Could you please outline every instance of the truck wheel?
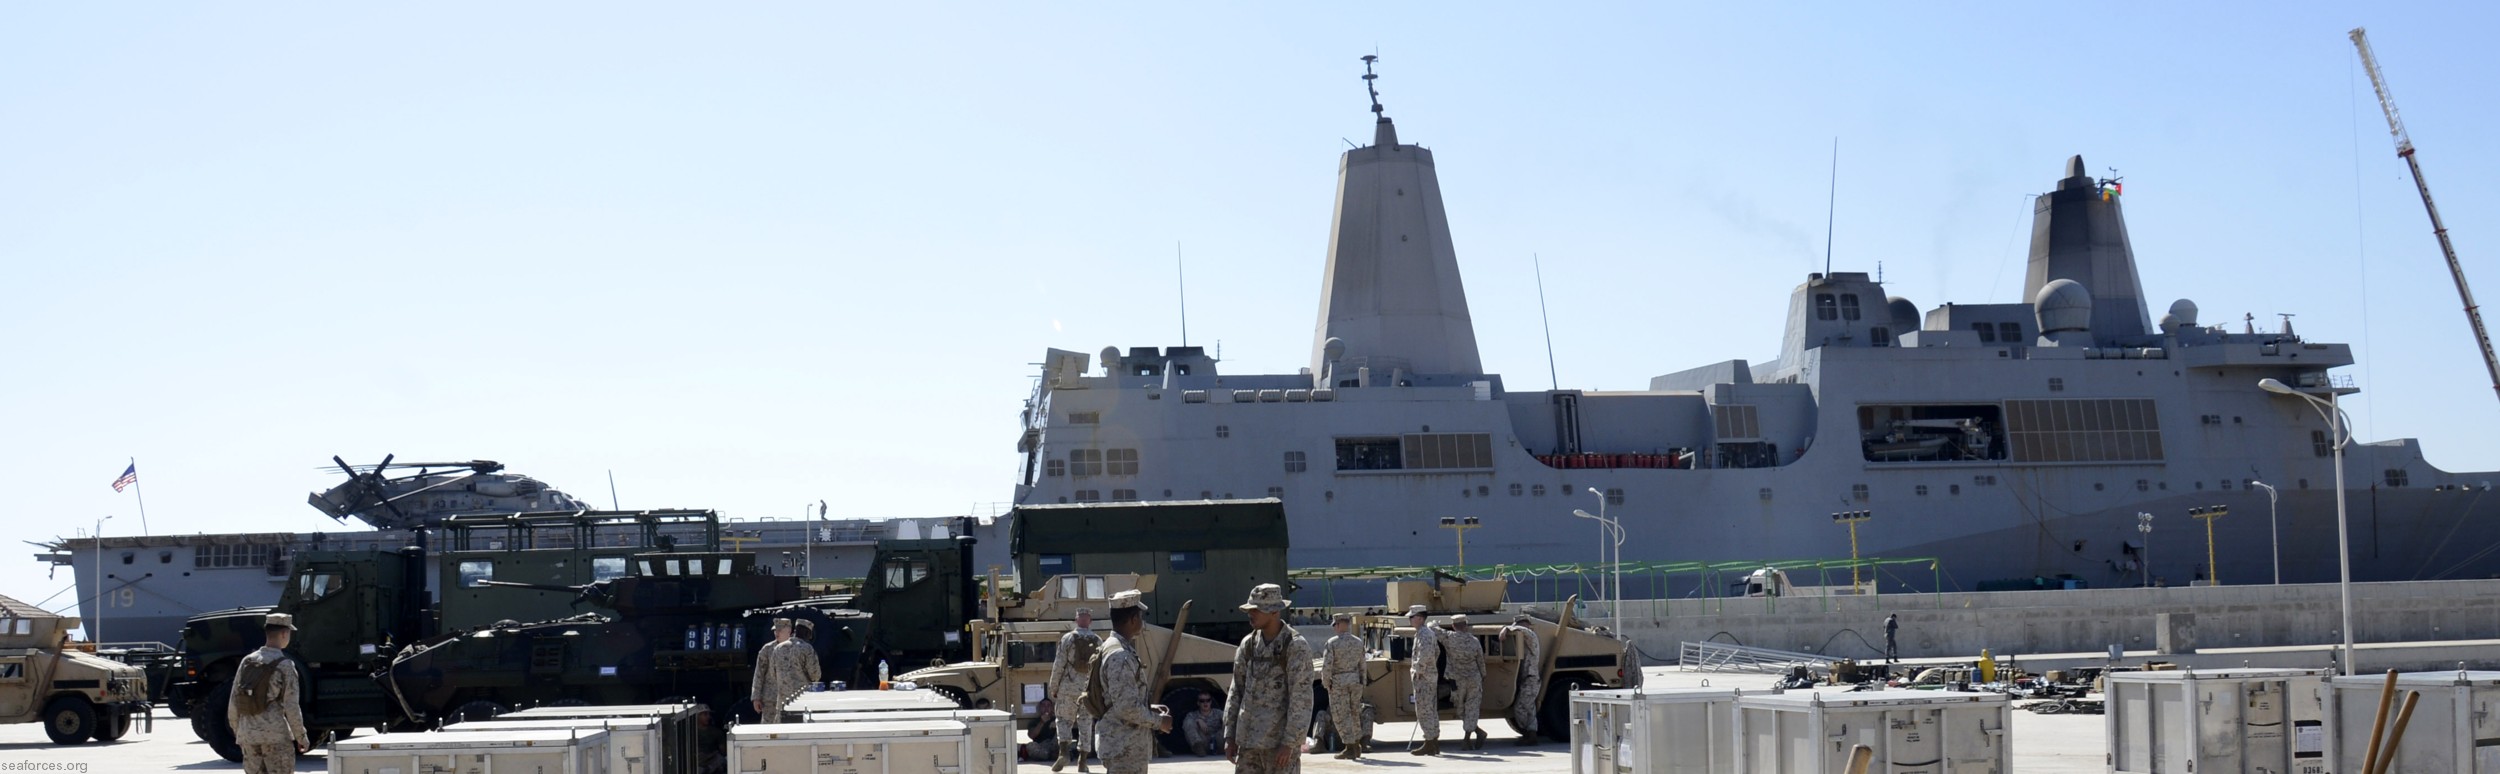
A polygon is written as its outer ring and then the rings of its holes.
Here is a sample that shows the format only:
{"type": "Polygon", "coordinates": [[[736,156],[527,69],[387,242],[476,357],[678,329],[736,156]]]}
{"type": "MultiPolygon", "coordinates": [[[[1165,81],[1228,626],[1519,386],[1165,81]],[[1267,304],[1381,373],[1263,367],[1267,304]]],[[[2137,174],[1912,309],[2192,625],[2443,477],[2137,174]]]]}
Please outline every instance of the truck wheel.
{"type": "Polygon", "coordinates": [[[65,695],[55,698],[46,704],[43,713],[45,731],[55,744],[70,745],[83,744],[97,733],[97,713],[93,705],[82,696],[74,695],[65,695]]]}
{"type": "Polygon", "coordinates": [[[195,706],[190,721],[195,735],[210,746],[221,757],[231,762],[242,762],[243,756],[227,718],[226,712],[231,683],[219,683],[209,691],[207,697],[195,706]]]}
{"type": "Polygon", "coordinates": [[[1549,680],[1546,691],[1541,698],[1538,715],[1539,731],[1547,741],[1569,742],[1570,702],[1570,692],[1588,688],[1592,683],[1584,677],[1571,676],[1549,680]]]}
{"type": "Polygon", "coordinates": [[[113,708],[99,713],[94,736],[95,740],[105,742],[115,741],[124,737],[135,723],[131,709],[113,708]]]}

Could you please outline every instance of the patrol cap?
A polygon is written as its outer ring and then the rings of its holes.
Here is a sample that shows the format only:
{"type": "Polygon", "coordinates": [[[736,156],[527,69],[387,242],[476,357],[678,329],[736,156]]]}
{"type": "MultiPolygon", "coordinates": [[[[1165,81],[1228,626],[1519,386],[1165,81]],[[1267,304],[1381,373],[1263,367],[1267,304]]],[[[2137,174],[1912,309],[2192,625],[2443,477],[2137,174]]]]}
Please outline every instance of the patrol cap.
{"type": "Polygon", "coordinates": [[[1257,610],[1267,612],[1280,612],[1288,608],[1290,604],[1284,597],[1282,587],[1277,584],[1259,584],[1252,589],[1246,602],[1238,607],[1244,611],[1257,610]]]}
{"type": "Polygon", "coordinates": [[[1110,598],[1109,609],[1116,610],[1134,608],[1142,610],[1151,609],[1144,601],[1142,592],[1138,590],[1129,590],[1116,593],[1110,598]]]}
{"type": "Polygon", "coordinates": [[[1091,617],[1095,614],[1092,607],[1080,607],[1075,610],[1074,615],[1086,617],[1091,617]]]}
{"type": "Polygon", "coordinates": [[[272,613],[265,616],[264,626],[284,627],[289,630],[296,630],[297,628],[293,622],[293,615],[282,613],[272,613]]]}
{"type": "Polygon", "coordinates": [[[1453,616],[1450,620],[1451,625],[1462,627],[1469,625],[1469,621],[1466,615],[1462,614],[1458,614],[1453,616]]]}
{"type": "Polygon", "coordinates": [[[1355,616],[1349,612],[1337,612],[1332,617],[1332,623],[1351,623],[1355,616]]]}
{"type": "Polygon", "coordinates": [[[1420,604],[1410,605],[1407,611],[1407,617],[1420,617],[1429,615],[1427,606],[1420,604]]]}
{"type": "Polygon", "coordinates": [[[793,627],[793,623],[792,619],[784,617],[781,617],[772,619],[772,626],[776,629],[789,629],[793,627]]]}

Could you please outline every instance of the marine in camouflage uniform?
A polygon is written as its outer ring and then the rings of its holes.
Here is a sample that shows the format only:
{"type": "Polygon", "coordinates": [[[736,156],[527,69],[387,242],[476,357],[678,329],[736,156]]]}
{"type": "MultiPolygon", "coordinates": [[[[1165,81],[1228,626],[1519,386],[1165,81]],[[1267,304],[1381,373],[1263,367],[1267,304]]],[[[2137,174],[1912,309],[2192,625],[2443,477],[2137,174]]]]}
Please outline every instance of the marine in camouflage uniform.
{"type": "Polygon", "coordinates": [[[1146,608],[1138,591],[1122,591],[1110,600],[1114,633],[1103,646],[1100,679],[1103,684],[1105,713],[1097,718],[1098,752],[1107,774],[1141,774],[1147,770],[1155,740],[1155,732],[1169,729],[1170,717],[1164,708],[1149,705],[1148,695],[1151,676],[1133,638],[1143,627],[1142,615],[1146,608]]]}
{"type": "Polygon", "coordinates": [[[750,685],[752,701],[763,723],[776,723],[785,721],[784,706],[812,683],[821,678],[817,655],[810,644],[792,637],[793,622],[786,618],[775,618],[773,624],[775,640],[759,648],[750,685]]]}
{"type": "Polygon", "coordinates": [[[1438,696],[1440,641],[1437,631],[1427,625],[1427,607],[1413,604],[1408,611],[1408,621],[1415,631],[1413,651],[1410,663],[1411,698],[1417,723],[1424,739],[1422,746],[1409,750],[1410,754],[1439,755],[1438,696]]]}
{"type": "Polygon", "coordinates": [[[1201,693],[1198,700],[1201,704],[1182,721],[1185,740],[1194,756],[1219,755],[1223,752],[1224,734],[1224,714],[1212,707],[1211,694],[1201,693]]]}
{"type": "Polygon", "coordinates": [[[1443,657],[1447,664],[1447,677],[1453,684],[1454,702],[1460,715],[1463,732],[1462,749],[1480,749],[1484,733],[1478,728],[1483,690],[1485,654],[1480,642],[1474,635],[1467,617],[1459,614],[1451,619],[1452,630],[1441,631],[1443,657]]]}
{"type": "Polygon", "coordinates": [[[1236,763],[1236,774],[1295,774],[1300,771],[1300,752],[1314,709],[1311,668],[1313,657],[1309,644],[1281,616],[1289,605],[1279,584],[1259,584],[1240,608],[1249,614],[1253,631],[1240,640],[1233,663],[1234,689],[1225,706],[1226,755],[1236,763]]]}
{"type": "Polygon", "coordinates": [[[1535,630],[1530,626],[1532,619],[1524,614],[1514,618],[1512,625],[1504,628],[1503,633],[1505,637],[1515,637],[1519,643],[1519,664],[1517,674],[1517,688],[1509,716],[1513,726],[1523,732],[1517,741],[1521,746],[1537,744],[1539,702],[1543,686],[1541,671],[1543,666],[1541,641],[1535,630]]]}
{"type": "Polygon", "coordinates": [[[236,741],[243,753],[244,770],[249,774],[275,774],[294,771],[296,753],[309,749],[309,738],[302,720],[297,672],[291,659],[282,652],[296,629],[289,614],[269,614],[264,621],[265,645],[244,658],[231,687],[227,715],[236,741]],[[258,699],[258,712],[244,712],[244,705],[258,699]]]}
{"type": "Polygon", "coordinates": [[[1063,743],[1052,765],[1053,771],[1060,771],[1072,757],[1081,772],[1087,772],[1085,757],[1089,752],[1096,752],[1092,741],[1095,731],[1095,720],[1083,712],[1083,702],[1076,699],[1085,689],[1092,670],[1092,656],[1102,645],[1101,638],[1091,630],[1092,612],[1090,608],[1079,608],[1075,614],[1075,628],[1060,637],[1047,684],[1047,695],[1054,700],[1055,710],[1053,720],[1055,733],[1063,743]]]}
{"type": "Polygon", "coordinates": [[[1336,757],[1347,759],[1359,758],[1367,741],[1367,731],[1361,721],[1363,678],[1362,668],[1366,650],[1363,640],[1349,633],[1353,615],[1349,613],[1338,613],[1333,617],[1332,626],[1336,633],[1323,646],[1322,678],[1327,689],[1331,721],[1345,749],[1336,757]]]}

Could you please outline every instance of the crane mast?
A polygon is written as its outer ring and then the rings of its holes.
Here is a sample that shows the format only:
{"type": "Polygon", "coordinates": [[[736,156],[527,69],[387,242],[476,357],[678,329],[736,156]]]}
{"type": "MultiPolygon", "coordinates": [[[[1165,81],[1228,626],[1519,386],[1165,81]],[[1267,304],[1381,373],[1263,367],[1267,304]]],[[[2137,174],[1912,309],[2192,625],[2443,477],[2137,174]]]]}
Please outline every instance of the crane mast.
{"type": "Polygon", "coordinates": [[[2449,235],[2440,216],[2418,161],[2415,149],[2403,125],[2389,88],[2375,59],[2363,28],[2355,28],[2349,33],[2373,86],[2395,141],[2397,155],[2406,162],[2424,204],[2436,237],[2458,290],[2464,309],[2496,394],[2500,394],[2500,358],[2496,358],[2492,344],[2449,235]]]}

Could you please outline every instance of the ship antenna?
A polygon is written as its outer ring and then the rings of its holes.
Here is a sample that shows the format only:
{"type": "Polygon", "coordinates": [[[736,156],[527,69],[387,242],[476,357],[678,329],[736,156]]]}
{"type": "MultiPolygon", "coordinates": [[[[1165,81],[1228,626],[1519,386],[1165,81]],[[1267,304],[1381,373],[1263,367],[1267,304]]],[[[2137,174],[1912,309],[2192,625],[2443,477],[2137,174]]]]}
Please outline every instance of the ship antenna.
{"type": "Polygon", "coordinates": [[[1547,308],[1541,273],[1541,257],[1532,252],[1532,265],[1534,266],[1540,304],[1540,316],[1544,329],[1545,342],[1549,360],[1549,378],[1551,382],[1549,389],[1559,390],[1558,376],[1551,339],[1550,326],[1550,317],[1547,313],[1547,308]]]}
{"type": "Polygon", "coordinates": [[[1366,67],[1366,73],[1361,77],[1366,83],[1366,89],[1369,95],[1371,103],[1370,110],[1377,116],[1383,113],[1384,109],[1379,100],[1379,94],[1374,83],[1378,77],[1373,71],[1373,66],[1380,58],[1374,54],[1361,57],[1366,67]]]}
{"type": "Polygon", "coordinates": [[[1836,215],[1836,190],[1837,156],[1839,140],[1836,136],[1833,145],[1829,188],[1827,192],[1827,242],[1825,276],[1831,276],[1833,231],[1836,215]]]}
{"type": "Polygon", "coordinates": [[[1180,241],[1176,241],[1176,268],[1179,302],[1181,337],[1182,346],[1187,346],[1186,286],[1185,279],[1185,262],[1180,241]]]}

